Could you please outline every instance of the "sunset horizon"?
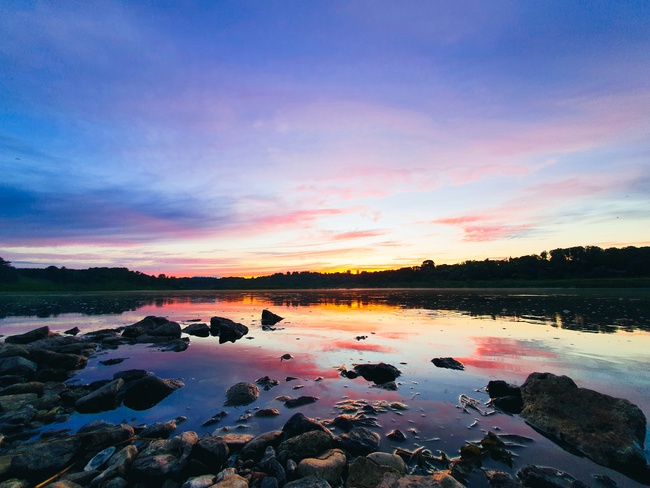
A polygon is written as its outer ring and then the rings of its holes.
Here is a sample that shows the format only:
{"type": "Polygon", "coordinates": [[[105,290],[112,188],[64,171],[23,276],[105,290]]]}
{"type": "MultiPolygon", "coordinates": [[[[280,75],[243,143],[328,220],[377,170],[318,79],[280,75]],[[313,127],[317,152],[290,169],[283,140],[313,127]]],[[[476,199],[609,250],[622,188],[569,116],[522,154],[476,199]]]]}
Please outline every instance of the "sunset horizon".
{"type": "Polygon", "coordinates": [[[483,2],[444,3],[288,2],[273,4],[238,2],[198,2],[180,7],[109,0],[95,3],[9,2],[0,7],[0,256],[19,268],[124,267],[151,275],[245,277],[308,271],[327,273],[388,270],[418,265],[429,258],[437,264],[506,259],[576,246],[621,247],[650,245],[650,11],[642,1],[619,4],[483,2]]]}

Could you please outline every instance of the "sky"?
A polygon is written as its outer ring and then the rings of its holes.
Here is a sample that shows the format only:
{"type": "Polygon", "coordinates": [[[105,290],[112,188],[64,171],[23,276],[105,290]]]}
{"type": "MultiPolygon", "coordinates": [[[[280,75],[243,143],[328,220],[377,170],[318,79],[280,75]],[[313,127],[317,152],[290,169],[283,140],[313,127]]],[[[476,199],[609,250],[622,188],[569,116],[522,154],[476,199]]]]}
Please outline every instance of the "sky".
{"type": "Polygon", "coordinates": [[[391,2],[382,0],[244,1],[3,1],[0,5],[0,256],[18,267],[64,266],[70,268],[113,266],[168,276],[254,276],[291,271],[379,270],[418,265],[428,258],[437,264],[514,257],[570,246],[650,246],[650,1],[425,1],[391,2]]]}

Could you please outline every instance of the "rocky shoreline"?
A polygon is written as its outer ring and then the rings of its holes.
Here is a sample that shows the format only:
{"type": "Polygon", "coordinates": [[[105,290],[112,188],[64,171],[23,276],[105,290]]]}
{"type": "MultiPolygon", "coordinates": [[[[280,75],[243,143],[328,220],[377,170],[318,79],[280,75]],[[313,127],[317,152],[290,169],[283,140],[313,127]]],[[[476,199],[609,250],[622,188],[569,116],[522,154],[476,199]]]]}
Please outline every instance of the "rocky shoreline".
{"type": "MultiPolygon", "coordinates": [[[[99,351],[127,344],[150,344],[166,351],[185,351],[190,341],[181,334],[219,336],[219,342],[233,342],[248,334],[248,327],[225,318],[213,317],[210,324],[192,324],[182,330],[180,325],[165,318],[151,316],[129,326],[80,334],[77,328],[58,336],[45,327],[6,338],[0,348],[0,487],[179,487],[198,488],[214,486],[228,488],[337,487],[381,488],[489,485],[493,487],[586,486],[569,474],[550,468],[532,465],[522,467],[515,478],[505,471],[482,468],[486,458],[512,466],[511,438],[489,431],[481,441],[459,446],[459,456],[436,455],[424,448],[379,452],[380,436],[373,429],[377,412],[404,408],[396,402],[375,405],[356,400],[338,406],[342,413],[330,421],[316,421],[296,412],[280,429],[254,436],[218,430],[200,437],[194,431],[182,431],[182,417],[149,425],[134,426],[95,421],[73,432],[67,429],[43,431],[43,426],[64,421],[76,413],[109,411],[123,405],[133,410],[148,410],[183,386],[183,381],[156,377],[145,370],[125,370],[114,374],[112,379],[83,385],[65,383],[99,351]],[[344,433],[335,436],[333,426],[344,433]]],[[[650,477],[644,451],[646,419],[640,409],[629,402],[579,387],[568,377],[535,372],[519,387],[495,380],[486,387],[491,398],[487,405],[461,394],[459,407],[488,415],[496,410],[522,416],[532,427],[563,446],[645,484],[650,484],[650,477]]],[[[382,388],[392,389],[400,372],[393,364],[359,364],[352,370],[341,370],[341,375],[351,379],[360,376],[382,388]]],[[[225,405],[250,405],[258,398],[259,388],[268,389],[278,382],[266,376],[253,383],[243,382],[233,385],[224,395],[225,405]]],[[[313,397],[283,398],[286,406],[295,408],[317,400],[313,397]]],[[[462,370],[462,365],[451,358],[435,358],[435,366],[462,370]]],[[[249,408],[244,415],[274,416],[273,409],[249,408]]],[[[386,436],[397,442],[405,435],[396,428],[386,436]]],[[[616,485],[606,475],[593,480],[601,485],[616,485]]],[[[219,422],[218,414],[203,425],[219,422]]]]}

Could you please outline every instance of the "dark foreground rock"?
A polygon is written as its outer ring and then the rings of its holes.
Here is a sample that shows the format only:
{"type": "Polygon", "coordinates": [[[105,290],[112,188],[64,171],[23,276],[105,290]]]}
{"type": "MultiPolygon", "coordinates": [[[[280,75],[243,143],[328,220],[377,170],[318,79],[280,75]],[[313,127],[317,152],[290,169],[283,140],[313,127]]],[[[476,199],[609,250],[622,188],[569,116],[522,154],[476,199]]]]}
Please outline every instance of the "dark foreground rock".
{"type": "Polygon", "coordinates": [[[382,384],[391,382],[401,375],[401,372],[394,366],[389,364],[383,363],[371,364],[362,364],[354,366],[354,371],[368,381],[371,381],[377,384],[382,384]]]}
{"type": "Polygon", "coordinates": [[[15,335],[9,336],[4,339],[4,342],[10,344],[27,344],[43,339],[50,337],[52,334],[48,326],[44,326],[39,328],[32,330],[22,334],[15,335]]]}
{"type": "Polygon", "coordinates": [[[568,488],[587,488],[587,485],[573,477],[569,474],[551,467],[541,466],[529,465],[523,467],[518,471],[517,475],[521,480],[522,484],[526,487],[568,488]]]}
{"type": "Polygon", "coordinates": [[[132,382],[126,390],[123,401],[125,406],[137,411],[145,410],[150,408],[157,404],[176,390],[184,386],[180,380],[162,379],[155,376],[146,376],[138,380],[132,382]]]}
{"type": "Polygon", "coordinates": [[[626,400],[612,397],[584,388],[579,388],[568,376],[559,376],[549,373],[532,373],[521,387],[521,392],[524,405],[521,415],[536,429],[565,445],[583,454],[599,464],[613,468],[634,477],[648,477],[648,469],[643,449],[646,432],[646,419],[643,413],[637,406],[626,400]]]}
{"type": "Polygon", "coordinates": [[[219,336],[220,345],[226,342],[234,342],[240,339],[249,332],[248,326],[238,323],[226,318],[218,317],[212,317],[210,326],[211,334],[219,336]]]}
{"type": "Polygon", "coordinates": [[[284,318],[266,309],[263,309],[261,317],[261,324],[264,325],[271,326],[285,319],[284,318]]]}

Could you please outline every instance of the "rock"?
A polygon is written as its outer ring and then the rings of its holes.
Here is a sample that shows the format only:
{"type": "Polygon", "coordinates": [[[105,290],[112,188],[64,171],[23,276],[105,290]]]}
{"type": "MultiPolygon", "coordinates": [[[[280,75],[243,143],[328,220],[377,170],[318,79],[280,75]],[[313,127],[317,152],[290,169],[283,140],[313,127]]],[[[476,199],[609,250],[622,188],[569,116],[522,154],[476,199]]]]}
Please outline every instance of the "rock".
{"type": "Polygon", "coordinates": [[[96,421],[85,425],[77,431],[77,436],[83,439],[84,445],[91,446],[97,451],[104,448],[124,441],[134,436],[134,429],[130,425],[124,424],[114,424],[104,421],[96,421]]]}
{"type": "Polygon", "coordinates": [[[263,479],[260,488],[279,488],[278,480],[277,479],[273,477],[267,476],[267,477],[263,479]]]}
{"type": "Polygon", "coordinates": [[[266,408],[268,409],[261,409],[257,411],[253,414],[257,417],[272,417],[280,415],[280,412],[276,409],[270,408],[266,408]]]}
{"type": "Polygon", "coordinates": [[[12,375],[21,376],[30,379],[34,377],[38,367],[36,363],[32,361],[19,356],[13,356],[1,359],[0,360],[0,375],[12,375]]]}
{"type": "Polygon", "coordinates": [[[338,484],[347,462],[345,453],[338,449],[332,449],[315,458],[305,458],[298,464],[297,473],[302,478],[309,476],[319,477],[326,480],[330,485],[334,485],[338,484]]]}
{"type": "Polygon", "coordinates": [[[353,455],[360,455],[364,456],[379,449],[380,438],[378,434],[364,427],[358,427],[351,430],[350,432],[343,434],[337,439],[338,443],[344,450],[349,452],[353,455]]]}
{"type": "Polygon", "coordinates": [[[127,445],[111,457],[108,461],[106,469],[93,479],[90,485],[92,487],[100,486],[105,486],[104,483],[108,480],[119,477],[123,477],[127,473],[138,454],[137,448],[133,445],[127,445]]]}
{"type": "Polygon", "coordinates": [[[325,432],[329,431],[322,425],[313,419],[307,417],[303,414],[299,412],[290,417],[289,419],[282,428],[282,430],[288,438],[311,431],[318,430],[325,432]]]}
{"type": "Polygon", "coordinates": [[[354,366],[354,371],[368,381],[371,381],[377,384],[387,383],[393,381],[402,374],[395,366],[381,362],[377,364],[363,364],[354,366]]]}
{"type": "Polygon", "coordinates": [[[51,336],[52,334],[48,326],[44,326],[22,334],[9,336],[4,339],[4,342],[8,344],[28,344],[51,336]]]}
{"type": "Polygon", "coordinates": [[[226,392],[226,399],[225,406],[234,406],[247,405],[256,400],[259,396],[259,388],[254,384],[247,382],[240,382],[230,387],[226,392]]]}
{"type": "Polygon", "coordinates": [[[244,446],[240,454],[241,458],[245,460],[248,459],[252,459],[259,460],[262,456],[268,446],[277,447],[282,442],[284,435],[281,430],[276,430],[262,434],[254,438],[244,446]]]}
{"type": "Polygon", "coordinates": [[[134,369],[126,370],[118,372],[113,375],[113,379],[123,379],[127,383],[143,378],[149,375],[146,370],[134,369]]]}
{"type": "Polygon", "coordinates": [[[374,452],[367,455],[367,459],[372,461],[376,463],[381,466],[385,466],[390,468],[400,474],[405,474],[407,469],[407,465],[401,457],[395,454],[383,452],[374,452]]]}
{"type": "Polygon", "coordinates": [[[99,362],[100,364],[106,366],[110,366],[122,363],[124,361],[129,358],[114,358],[106,360],[100,361],[99,362]]]}
{"type": "Polygon", "coordinates": [[[345,485],[348,488],[374,488],[381,483],[386,473],[392,472],[396,474],[402,474],[390,467],[381,465],[364,456],[358,456],[350,465],[348,478],[345,485]]]}
{"type": "Polygon", "coordinates": [[[161,401],[176,390],[184,386],[182,382],[178,380],[162,379],[155,376],[146,376],[129,384],[125,392],[123,401],[124,405],[131,409],[139,411],[149,409],[161,401]]]}
{"type": "Polygon", "coordinates": [[[253,435],[249,434],[229,434],[218,436],[213,433],[213,435],[222,439],[227,445],[231,453],[240,451],[245,445],[253,439],[253,435]]]}
{"type": "Polygon", "coordinates": [[[176,421],[174,420],[163,422],[158,422],[151,425],[147,427],[139,433],[139,437],[151,439],[152,438],[159,438],[164,439],[168,438],[171,434],[177,427],[176,421]]]}
{"type": "Polygon", "coordinates": [[[161,324],[149,331],[149,334],[153,336],[161,336],[175,338],[181,338],[181,329],[180,325],[176,322],[172,321],[168,321],[162,324],[161,324]]]}
{"type": "Polygon", "coordinates": [[[304,478],[303,478],[287,483],[284,488],[331,488],[331,486],[325,479],[314,476],[309,476],[304,478]]]}
{"type": "Polygon", "coordinates": [[[316,457],[333,446],[334,438],[331,433],[318,430],[313,430],[290,438],[281,443],[278,447],[278,456],[281,460],[290,458],[296,461],[309,457],[316,457]]]}
{"type": "Polygon", "coordinates": [[[538,486],[548,488],[587,488],[587,485],[566,473],[550,467],[528,465],[520,469],[517,474],[524,486],[530,487],[534,487],[538,486]]]}
{"type": "Polygon", "coordinates": [[[513,414],[518,414],[522,412],[523,406],[523,401],[521,396],[509,395],[511,396],[504,396],[498,397],[493,399],[492,405],[502,411],[513,414]]]}
{"type": "Polygon", "coordinates": [[[38,395],[35,393],[21,393],[23,394],[4,395],[0,397],[0,411],[4,412],[8,412],[16,410],[31,404],[38,399],[38,395]]]}
{"type": "Polygon", "coordinates": [[[124,385],[123,379],[117,379],[78,399],[75,403],[75,409],[81,413],[95,413],[103,411],[112,410],[119,406],[118,394],[124,385]]]}
{"type": "Polygon", "coordinates": [[[533,373],[528,377],[521,390],[524,407],[521,414],[532,426],[554,439],[577,450],[599,464],[616,469],[626,474],[647,476],[648,469],[643,449],[646,432],[646,419],[643,413],[638,407],[627,400],[616,398],[583,388],[578,388],[570,378],[549,373],[533,373]]]}
{"type": "Polygon", "coordinates": [[[458,370],[464,370],[464,365],[458,361],[450,357],[446,357],[442,358],[435,358],[430,361],[437,367],[458,370]]]}
{"type": "Polygon", "coordinates": [[[83,488],[82,486],[76,483],[66,480],[62,480],[60,481],[56,481],[47,485],[48,487],[49,488],[83,488]]]}
{"type": "Polygon", "coordinates": [[[183,332],[190,335],[201,337],[208,337],[210,334],[210,328],[207,324],[203,323],[194,323],[182,329],[182,333],[183,332]]]}
{"type": "Polygon", "coordinates": [[[149,482],[153,479],[159,479],[170,476],[175,470],[178,460],[173,454],[161,454],[157,455],[147,456],[141,455],[132,463],[131,472],[137,479],[144,480],[149,482]]]}
{"type": "Polygon", "coordinates": [[[260,378],[259,377],[256,381],[257,384],[263,387],[264,390],[267,391],[271,388],[275,386],[279,385],[279,381],[275,379],[271,379],[268,375],[260,378]]]}
{"type": "Polygon", "coordinates": [[[219,343],[222,344],[226,342],[235,342],[248,333],[249,329],[244,325],[225,318],[217,317],[212,317],[210,327],[211,334],[219,336],[219,343]]]}
{"type": "Polygon", "coordinates": [[[193,446],[190,458],[198,461],[209,467],[218,471],[228,458],[229,454],[229,448],[222,438],[209,435],[201,439],[193,446]]]}
{"type": "Polygon", "coordinates": [[[208,474],[195,477],[190,477],[183,483],[182,488],[207,488],[213,485],[214,481],[215,475],[211,474],[208,474]]]}
{"type": "Polygon", "coordinates": [[[30,355],[30,359],[36,362],[43,369],[47,368],[60,369],[67,371],[79,370],[85,368],[88,361],[87,357],[76,354],[66,354],[42,349],[40,350],[33,350],[30,355]]]}
{"type": "Polygon", "coordinates": [[[12,475],[34,481],[41,481],[51,476],[69,465],[81,449],[82,443],[81,438],[71,437],[60,440],[50,440],[24,445],[25,450],[22,451],[20,456],[14,457],[11,463],[11,471],[12,475]]]}
{"type": "Polygon", "coordinates": [[[519,387],[509,384],[505,381],[501,380],[490,380],[486,388],[490,398],[494,398],[506,396],[521,396],[521,391],[519,387]]]}
{"type": "Polygon", "coordinates": [[[406,436],[403,432],[398,429],[393,429],[385,436],[392,440],[399,441],[404,441],[406,440],[406,436]]]}
{"type": "Polygon", "coordinates": [[[308,396],[301,396],[295,399],[289,399],[285,401],[285,406],[290,408],[294,408],[316,402],[318,399],[318,397],[308,396]]]}
{"type": "Polygon", "coordinates": [[[248,481],[244,478],[236,474],[231,474],[233,475],[226,476],[223,480],[211,486],[214,488],[248,488],[249,486],[248,481]]]}
{"type": "Polygon", "coordinates": [[[464,488],[464,486],[451,476],[448,472],[442,471],[438,471],[429,476],[419,476],[411,475],[401,477],[393,473],[384,474],[384,478],[377,488],[464,488]]]}
{"type": "Polygon", "coordinates": [[[495,470],[484,470],[484,473],[489,484],[491,488],[521,488],[522,486],[521,482],[512,477],[510,474],[503,471],[495,470]]]}
{"type": "Polygon", "coordinates": [[[42,396],[45,390],[45,384],[41,382],[28,382],[24,383],[19,383],[11,385],[5,387],[0,390],[0,396],[17,394],[32,393],[36,394],[38,396],[42,396]]]}
{"type": "Polygon", "coordinates": [[[264,325],[274,325],[279,322],[283,320],[284,318],[279,316],[272,312],[266,309],[265,308],[262,312],[261,317],[261,324],[264,325]]]}
{"type": "Polygon", "coordinates": [[[80,332],[80,329],[76,326],[73,328],[65,331],[64,334],[75,336],[80,332]]]}

